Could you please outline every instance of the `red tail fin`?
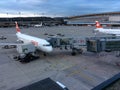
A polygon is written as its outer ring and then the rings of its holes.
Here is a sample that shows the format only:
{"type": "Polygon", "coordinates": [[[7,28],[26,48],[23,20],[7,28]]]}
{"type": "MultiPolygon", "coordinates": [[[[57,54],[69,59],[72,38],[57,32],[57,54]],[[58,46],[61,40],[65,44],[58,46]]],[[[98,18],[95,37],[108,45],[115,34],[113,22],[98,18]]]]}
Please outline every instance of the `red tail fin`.
{"type": "Polygon", "coordinates": [[[19,23],[15,22],[16,26],[16,31],[19,32],[20,32],[20,27],[19,29],[18,24],[19,23]]]}
{"type": "Polygon", "coordinates": [[[97,20],[96,23],[96,28],[103,28],[99,22],[97,20]]]}

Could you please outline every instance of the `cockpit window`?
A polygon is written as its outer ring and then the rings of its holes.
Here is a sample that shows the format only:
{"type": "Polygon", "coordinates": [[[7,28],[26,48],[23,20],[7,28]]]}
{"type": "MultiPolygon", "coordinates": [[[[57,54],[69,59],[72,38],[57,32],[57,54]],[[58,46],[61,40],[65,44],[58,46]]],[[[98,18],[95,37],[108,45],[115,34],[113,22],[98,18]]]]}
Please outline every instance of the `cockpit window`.
{"type": "Polygon", "coordinates": [[[43,44],[43,46],[52,46],[49,44],[43,44]]]}

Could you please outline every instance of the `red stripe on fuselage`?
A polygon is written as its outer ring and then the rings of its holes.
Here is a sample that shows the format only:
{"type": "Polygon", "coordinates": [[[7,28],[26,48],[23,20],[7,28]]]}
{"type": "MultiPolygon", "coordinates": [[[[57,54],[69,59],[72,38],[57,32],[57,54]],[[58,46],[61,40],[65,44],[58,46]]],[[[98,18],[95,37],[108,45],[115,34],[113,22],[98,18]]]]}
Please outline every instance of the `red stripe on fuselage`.
{"type": "Polygon", "coordinates": [[[37,42],[33,40],[31,40],[32,44],[36,46],[38,46],[38,42],[37,42]]]}

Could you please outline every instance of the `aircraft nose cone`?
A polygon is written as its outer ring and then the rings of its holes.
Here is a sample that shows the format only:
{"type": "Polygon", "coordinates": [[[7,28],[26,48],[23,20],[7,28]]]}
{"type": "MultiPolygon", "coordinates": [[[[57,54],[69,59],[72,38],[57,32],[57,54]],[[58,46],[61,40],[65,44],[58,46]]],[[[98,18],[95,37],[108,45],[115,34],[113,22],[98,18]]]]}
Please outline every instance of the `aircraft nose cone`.
{"type": "Polygon", "coordinates": [[[53,51],[53,49],[54,48],[50,47],[46,49],[48,50],[47,51],[48,53],[53,51]]]}

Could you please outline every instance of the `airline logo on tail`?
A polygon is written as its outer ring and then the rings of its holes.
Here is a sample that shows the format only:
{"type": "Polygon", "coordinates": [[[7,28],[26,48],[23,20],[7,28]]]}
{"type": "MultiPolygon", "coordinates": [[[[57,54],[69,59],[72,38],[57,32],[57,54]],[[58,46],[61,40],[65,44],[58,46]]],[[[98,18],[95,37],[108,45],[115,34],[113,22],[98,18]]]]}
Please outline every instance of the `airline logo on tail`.
{"type": "Polygon", "coordinates": [[[96,23],[96,28],[103,28],[99,22],[97,20],[96,23]]]}
{"type": "Polygon", "coordinates": [[[17,33],[20,33],[20,27],[19,29],[18,24],[19,23],[15,22],[16,26],[16,29],[17,33]]]}

